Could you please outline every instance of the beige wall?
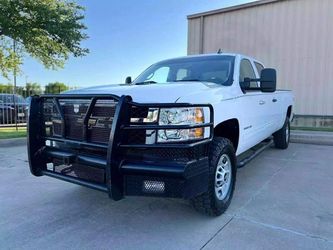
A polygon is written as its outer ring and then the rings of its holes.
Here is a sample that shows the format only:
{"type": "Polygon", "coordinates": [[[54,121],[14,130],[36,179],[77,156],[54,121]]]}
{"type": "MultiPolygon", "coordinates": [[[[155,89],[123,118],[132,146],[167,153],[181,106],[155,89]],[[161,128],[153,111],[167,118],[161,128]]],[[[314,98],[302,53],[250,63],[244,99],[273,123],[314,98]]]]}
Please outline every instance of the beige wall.
{"type": "Polygon", "coordinates": [[[291,89],[295,92],[296,104],[295,110],[296,114],[318,115],[333,115],[333,0],[281,0],[276,2],[217,14],[208,14],[201,17],[189,17],[188,32],[188,54],[210,53],[215,52],[220,48],[225,52],[232,52],[245,54],[256,58],[264,63],[266,67],[273,67],[277,69],[278,75],[278,87],[291,89]]]}

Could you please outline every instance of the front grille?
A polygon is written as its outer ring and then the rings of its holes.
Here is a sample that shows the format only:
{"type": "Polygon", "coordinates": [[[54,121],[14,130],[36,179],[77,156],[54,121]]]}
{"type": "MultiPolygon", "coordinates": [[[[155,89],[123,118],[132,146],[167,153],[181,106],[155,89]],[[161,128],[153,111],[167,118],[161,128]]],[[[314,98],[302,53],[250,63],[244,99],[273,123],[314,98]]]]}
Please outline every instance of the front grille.
{"type": "Polygon", "coordinates": [[[149,108],[147,107],[142,107],[132,106],[131,110],[131,114],[130,117],[133,118],[139,118],[143,119],[147,117],[149,108]]]}
{"type": "Polygon", "coordinates": [[[91,167],[85,165],[77,164],[66,165],[62,163],[63,162],[56,159],[53,159],[53,168],[54,172],[64,175],[78,178],[84,180],[92,182],[101,184],[105,183],[105,171],[102,169],[91,167]]]}
{"type": "MultiPolygon", "coordinates": [[[[65,128],[65,132],[67,136],[67,138],[75,140],[82,140],[83,138],[83,131],[82,133],[83,123],[82,118],[77,118],[74,116],[68,115],[66,112],[65,114],[65,124],[66,124],[65,128]]],[[[58,131],[57,132],[58,134],[58,131]]]]}
{"type": "Polygon", "coordinates": [[[127,132],[127,144],[145,144],[146,138],[146,130],[131,130],[127,132]]]}
{"type": "Polygon", "coordinates": [[[89,104],[90,103],[86,101],[88,100],[82,100],[85,102],[81,103],[77,102],[73,103],[67,102],[67,101],[63,103],[62,108],[62,110],[65,115],[65,116],[76,115],[80,115],[80,116],[84,115],[87,111],[89,104]]]}
{"type": "Polygon", "coordinates": [[[138,161],[149,161],[168,162],[172,161],[179,162],[186,162],[200,159],[208,155],[208,144],[203,144],[195,147],[189,148],[156,148],[142,149],[138,148],[134,149],[127,149],[126,154],[128,159],[138,161]]]}
{"type": "Polygon", "coordinates": [[[106,128],[92,127],[94,128],[90,128],[89,131],[88,137],[90,138],[90,141],[97,143],[107,143],[109,140],[110,135],[111,127],[110,128],[106,128]]]}
{"type": "MultiPolygon", "coordinates": [[[[88,121],[88,129],[86,135],[86,141],[94,143],[108,143],[117,104],[116,100],[110,99],[112,100],[98,100],[93,108],[88,121]]],[[[65,137],[69,139],[81,141],[84,139],[84,129],[83,122],[90,104],[90,99],[60,99],[59,102],[65,121],[65,137]]],[[[55,104],[51,99],[44,102],[43,114],[45,125],[45,132],[46,136],[61,136],[61,115],[57,110],[55,104]]]]}
{"type": "Polygon", "coordinates": [[[114,117],[115,111],[115,107],[110,107],[96,106],[93,111],[92,114],[92,116],[107,117],[114,117]]]}

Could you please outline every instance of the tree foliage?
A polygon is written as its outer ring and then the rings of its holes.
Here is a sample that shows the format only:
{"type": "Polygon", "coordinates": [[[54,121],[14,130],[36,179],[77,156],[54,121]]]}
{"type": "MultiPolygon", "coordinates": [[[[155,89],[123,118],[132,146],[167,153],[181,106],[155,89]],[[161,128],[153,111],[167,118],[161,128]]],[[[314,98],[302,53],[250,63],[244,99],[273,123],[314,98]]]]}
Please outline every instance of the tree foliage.
{"type": "Polygon", "coordinates": [[[10,70],[19,70],[19,67],[22,62],[22,56],[25,52],[39,61],[47,68],[56,69],[64,66],[64,62],[72,55],[76,57],[84,56],[89,52],[88,49],[81,47],[81,42],[88,37],[84,32],[86,28],[82,21],[84,17],[83,13],[85,8],[70,0],[0,0],[0,72],[5,78],[10,70]],[[17,47],[16,53],[14,52],[12,39],[16,41],[17,47]]]}
{"type": "MultiPolygon", "coordinates": [[[[16,86],[15,91],[15,93],[21,95],[25,98],[32,95],[39,95],[43,93],[43,90],[40,84],[38,83],[26,83],[26,85],[24,86],[16,86]]],[[[14,86],[11,84],[0,84],[0,93],[3,93],[12,94],[14,90],[14,86]]]]}
{"type": "Polygon", "coordinates": [[[27,94],[27,96],[35,95],[39,95],[42,94],[42,89],[40,84],[33,82],[35,83],[26,83],[25,90],[27,94]]]}
{"type": "Polygon", "coordinates": [[[45,93],[50,94],[58,94],[69,89],[69,88],[66,84],[59,82],[56,82],[52,83],[48,83],[45,87],[45,93]]]}
{"type": "Polygon", "coordinates": [[[1,84],[0,82],[0,93],[12,93],[13,91],[13,86],[10,84],[1,84]]]}

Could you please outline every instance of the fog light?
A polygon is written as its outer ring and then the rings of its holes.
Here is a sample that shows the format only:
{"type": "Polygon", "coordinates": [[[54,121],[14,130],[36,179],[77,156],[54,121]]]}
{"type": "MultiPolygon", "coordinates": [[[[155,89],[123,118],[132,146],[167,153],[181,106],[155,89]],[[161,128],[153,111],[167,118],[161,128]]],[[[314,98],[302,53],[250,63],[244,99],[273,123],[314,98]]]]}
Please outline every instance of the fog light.
{"type": "Polygon", "coordinates": [[[155,181],[147,180],[143,182],[143,192],[150,193],[164,193],[165,191],[165,183],[161,181],[155,181]]]}

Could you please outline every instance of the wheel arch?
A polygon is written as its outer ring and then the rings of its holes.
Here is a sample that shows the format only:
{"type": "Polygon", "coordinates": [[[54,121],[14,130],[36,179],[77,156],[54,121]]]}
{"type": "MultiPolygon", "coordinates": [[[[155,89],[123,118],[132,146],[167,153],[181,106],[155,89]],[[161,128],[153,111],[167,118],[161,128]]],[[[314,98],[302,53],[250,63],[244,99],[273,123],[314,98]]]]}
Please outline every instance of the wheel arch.
{"type": "Polygon", "coordinates": [[[287,117],[290,118],[291,118],[292,112],[292,105],[290,105],[287,110],[287,117]]]}
{"type": "Polygon", "coordinates": [[[239,123],[238,119],[234,118],[223,121],[214,127],[214,136],[223,137],[229,139],[232,143],[236,153],[239,143],[239,133],[240,135],[239,128],[239,123]]]}

